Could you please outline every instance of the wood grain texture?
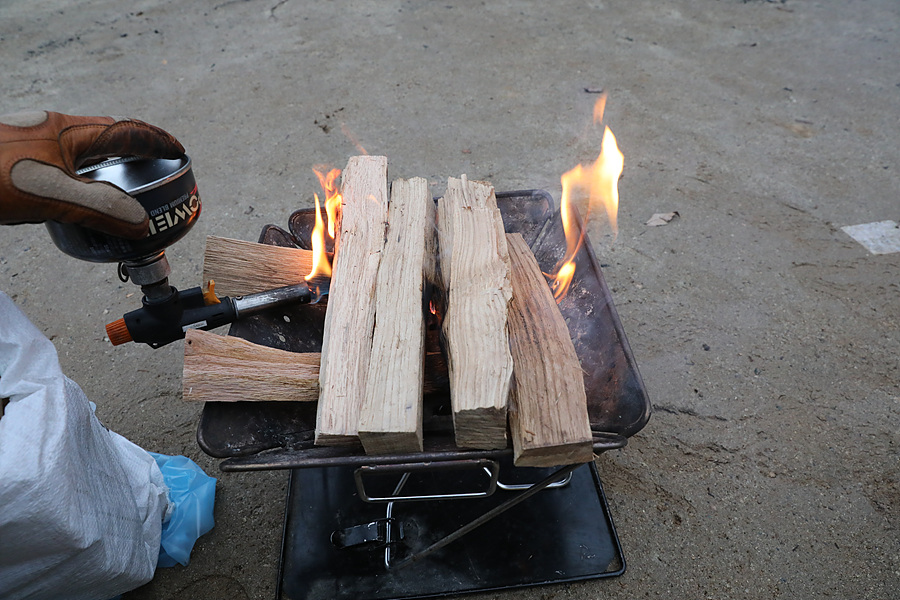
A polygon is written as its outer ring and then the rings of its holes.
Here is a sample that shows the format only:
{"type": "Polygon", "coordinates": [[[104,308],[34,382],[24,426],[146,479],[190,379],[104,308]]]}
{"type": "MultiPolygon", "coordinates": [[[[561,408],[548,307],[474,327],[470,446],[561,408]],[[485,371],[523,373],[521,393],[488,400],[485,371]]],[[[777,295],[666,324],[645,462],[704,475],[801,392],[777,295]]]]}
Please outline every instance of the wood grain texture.
{"type": "Polygon", "coordinates": [[[387,158],[382,156],[357,156],[350,159],[342,174],[342,205],[338,224],[335,256],[325,321],[320,376],[320,390],[315,443],[321,445],[358,444],[359,411],[365,392],[375,315],[375,285],[384,241],[388,203],[387,180],[387,158]]]}
{"type": "Polygon", "coordinates": [[[442,332],[447,352],[456,443],[461,447],[485,449],[506,448],[506,415],[513,365],[508,342],[507,307],[512,292],[509,277],[509,260],[503,224],[492,186],[479,182],[469,182],[464,174],[460,179],[450,177],[445,195],[438,201],[438,228],[441,270],[446,306],[442,332]]]}
{"type": "Polygon", "coordinates": [[[511,234],[506,237],[510,260],[513,297],[509,307],[509,336],[514,366],[514,392],[510,397],[509,422],[516,466],[545,467],[587,462],[593,459],[592,441],[582,369],[566,324],[535,258],[521,234],[511,234]]]}
{"type": "Polygon", "coordinates": [[[425,291],[426,272],[433,269],[435,246],[434,240],[435,208],[426,179],[415,178],[408,180],[398,179],[392,182],[388,218],[388,227],[377,276],[375,292],[375,325],[365,393],[359,416],[359,437],[367,454],[380,454],[422,451],[422,405],[423,395],[425,324],[423,298],[425,291]]]}
{"type": "Polygon", "coordinates": [[[320,355],[316,353],[294,353],[258,345],[236,337],[219,335],[200,330],[191,329],[186,332],[183,377],[183,398],[188,401],[211,402],[255,401],[315,401],[318,397],[318,384],[320,355]]]}
{"type": "Polygon", "coordinates": [[[262,291],[303,282],[312,267],[312,251],[295,248],[282,247],[214,236],[208,236],[204,258],[203,273],[203,282],[204,286],[212,278],[215,282],[215,291],[220,296],[241,296],[262,291]]]}

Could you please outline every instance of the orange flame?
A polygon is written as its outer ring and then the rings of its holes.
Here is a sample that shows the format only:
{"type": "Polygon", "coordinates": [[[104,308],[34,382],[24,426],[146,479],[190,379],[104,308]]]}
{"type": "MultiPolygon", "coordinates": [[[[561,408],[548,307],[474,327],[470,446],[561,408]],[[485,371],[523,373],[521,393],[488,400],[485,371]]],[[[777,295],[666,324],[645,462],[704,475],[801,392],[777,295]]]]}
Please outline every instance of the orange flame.
{"type": "Polygon", "coordinates": [[[311,237],[313,249],[313,263],[312,268],[309,274],[305,276],[305,281],[310,281],[316,277],[330,277],[332,272],[325,249],[325,224],[322,218],[318,195],[314,193],[315,209],[315,222],[311,237]]]}
{"type": "Polygon", "coordinates": [[[607,97],[606,93],[602,93],[598,99],[595,103],[593,114],[593,123],[598,124],[602,122],[606,103],[607,97]]]}
{"type": "Polygon", "coordinates": [[[361,154],[365,155],[369,154],[359,141],[353,134],[346,125],[343,121],[340,126],[342,132],[354,145],[361,154]]]}
{"type": "MultiPolygon", "coordinates": [[[[558,263],[556,274],[551,276],[550,284],[557,302],[564,298],[571,284],[575,271],[574,259],[583,242],[584,234],[584,224],[578,228],[574,215],[573,195],[576,191],[587,194],[588,200],[587,210],[582,223],[586,223],[593,209],[601,205],[605,208],[614,240],[617,235],[618,181],[624,167],[624,156],[618,149],[616,140],[610,129],[606,126],[602,140],[601,151],[596,161],[589,166],[579,165],[567,172],[561,177],[562,193],[560,204],[560,213],[566,239],[566,252],[562,260],[558,263]]],[[[594,114],[595,122],[602,119],[605,100],[605,94],[595,103],[594,114]]]]}
{"type": "Polygon", "coordinates": [[[337,187],[336,182],[341,173],[341,169],[333,168],[326,174],[323,166],[321,169],[314,167],[313,171],[316,175],[325,194],[325,207],[328,220],[327,227],[329,236],[333,239],[335,238],[335,225],[337,218],[338,207],[341,205],[342,197],[337,187]]]}

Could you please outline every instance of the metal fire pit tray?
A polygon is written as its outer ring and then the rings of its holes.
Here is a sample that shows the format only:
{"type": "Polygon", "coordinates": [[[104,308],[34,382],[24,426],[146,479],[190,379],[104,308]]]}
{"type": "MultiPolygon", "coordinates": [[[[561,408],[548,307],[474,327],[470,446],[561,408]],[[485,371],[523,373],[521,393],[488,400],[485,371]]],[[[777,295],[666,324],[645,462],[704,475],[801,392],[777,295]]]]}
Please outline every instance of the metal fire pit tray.
{"type": "MultiPolygon", "coordinates": [[[[224,471],[233,471],[376,465],[463,460],[483,458],[495,459],[511,456],[511,449],[488,451],[458,449],[454,443],[446,367],[440,354],[438,325],[433,318],[427,329],[424,412],[424,453],[367,457],[361,447],[317,447],[313,445],[316,417],[315,402],[239,402],[205,403],[196,435],[201,449],[213,457],[226,459],[219,466],[224,471]]],[[[596,257],[586,236],[585,241],[575,256],[576,268],[572,286],[559,306],[567,323],[584,372],[589,414],[596,453],[624,446],[628,438],[643,428],[650,416],[650,403],[596,257]]],[[[543,272],[552,272],[567,248],[559,213],[547,191],[529,190],[497,193],[497,200],[507,233],[521,233],[533,251],[543,272]]],[[[229,334],[264,345],[295,352],[320,352],[326,305],[318,304],[277,308],[233,323],[229,334]]],[[[288,231],[272,225],[264,227],[259,242],[310,249],[309,237],[314,221],[314,209],[297,210],[290,218],[288,231]]]]}
{"type": "MultiPolygon", "coordinates": [[[[367,457],[360,448],[314,447],[315,403],[267,402],[206,403],[198,429],[198,443],[209,455],[225,459],[219,466],[224,471],[290,469],[277,597],[284,600],[404,600],[614,576],[624,572],[625,562],[595,464],[569,465],[554,469],[514,468],[511,449],[489,451],[463,450],[454,446],[447,374],[439,343],[439,318],[433,314],[427,324],[424,412],[424,453],[367,457]]],[[[595,453],[621,447],[648,422],[651,407],[597,260],[587,239],[575,257],[576,267],[572,287],[560,304],[584,371],[595,453]]],[[[543,271],[551,273],[567,248],[559,215],[546,191],[519,191],[496,195],[507,232],[520,232],[534,252],[543,271]]],[[[299,352],[320,352],[326,306],[304,305],[277,309],[234,323],[229,334],[272,347],[299,352]]],[[[290,217],[288,230],[266,225],[260,237],[262,243],[307,248],[314,221],[314,210],[299,210],[290,217]]]]}

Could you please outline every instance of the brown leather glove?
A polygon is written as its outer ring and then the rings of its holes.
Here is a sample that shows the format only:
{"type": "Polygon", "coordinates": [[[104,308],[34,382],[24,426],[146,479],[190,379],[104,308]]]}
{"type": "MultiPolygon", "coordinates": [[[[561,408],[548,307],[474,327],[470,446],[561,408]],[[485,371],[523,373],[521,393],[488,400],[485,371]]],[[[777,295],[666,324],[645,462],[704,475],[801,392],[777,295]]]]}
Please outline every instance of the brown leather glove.
{"type": "Polygon", "coordinates": [[[150,158],[180,158],[184,153],[184,148],[175,138],[163,130],[140,121],[107,117],[82,117],[42,111],[28,111],[0,117],[0,224],[36,223],[51,220],[78,224],[110,234],[133,239],[144,237],[148,232],[148,215],[139,203],[116,186],[76,175],[76,170],[110,157],[135,156],[150,158]]]}

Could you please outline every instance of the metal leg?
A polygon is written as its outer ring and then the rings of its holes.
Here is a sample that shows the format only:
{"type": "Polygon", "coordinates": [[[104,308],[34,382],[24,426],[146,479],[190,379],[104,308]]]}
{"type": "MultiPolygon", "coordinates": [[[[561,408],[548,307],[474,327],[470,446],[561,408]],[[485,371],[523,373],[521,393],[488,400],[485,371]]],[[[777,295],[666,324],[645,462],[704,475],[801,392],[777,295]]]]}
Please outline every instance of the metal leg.
{"type": "Polygon", "coordinates": [[[518,504],[570,474],[583,464],[576,464],[563,467],[542,480],[530,486],[521,493],[500,504],[493,509],[422,550],[391,566],[386,559],[387,567],[397,570],[418,561],[445,546],[460,538],[518,504]]]}
{"type": "MultiPolygon", "coordinates": [[[[512,491],[528,489],[532,484],[505,484],[498,480],[497,483],[497,488],[504,491],[512,491]]],[[[562,479],[547,486],[546,489],[555,489],[564,487],[569,484],[572,478],[572,474],[571,472],[562,479]]]]}
{"type": "MultiPolygon", "coordinates": [[[[391,539],[392,516],[394,502],[388,502],[386,511],[387,525],[387,535],[388,539],[391,539]]],[[[405,472],[391,495],[398,496],[402,490],[403,487],[409,478],[410,474],[409,472],[405,472]]],[[[389,543],[385,548],[384,563],[386,568],[390,568],[391,552],[391,546],[389,543]]]]}
{"type": "Polygon", "coordinates": [[[365,465],[358,468],[354,471],[354,477],[358,493],[361,500],[374,503],[381,502],[451,500],[483,498],[492,495],[496,489],[499,472],[499,462],[483,458],[429,463],[410,463],[375,465],[365,465]],[[378,475],[404,473],[403,485],[411,473],[444,471],[445,470],[473,470],[479,473],[483,472],[487,474],[488,478],[485,482],[484,489],[467,492],[399,496],[402,485],[390,496],[374,496],[368,493],[365,486],[364,476],[368,474],[378,475]]]}

